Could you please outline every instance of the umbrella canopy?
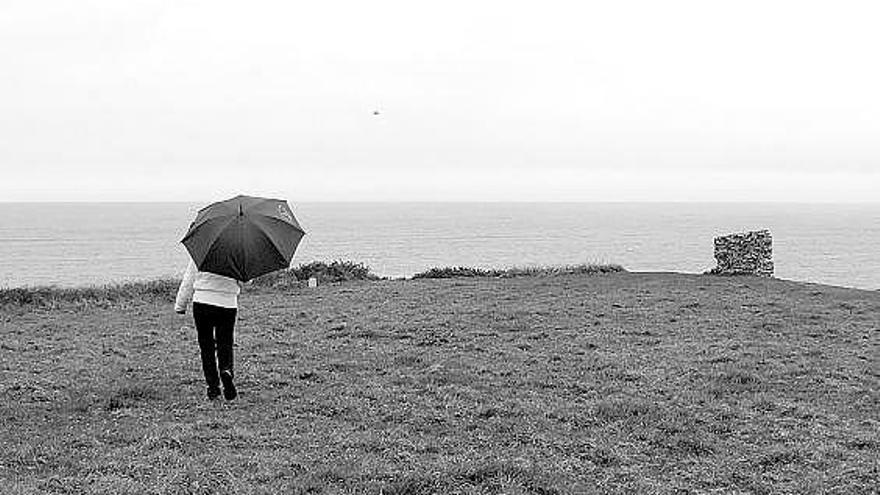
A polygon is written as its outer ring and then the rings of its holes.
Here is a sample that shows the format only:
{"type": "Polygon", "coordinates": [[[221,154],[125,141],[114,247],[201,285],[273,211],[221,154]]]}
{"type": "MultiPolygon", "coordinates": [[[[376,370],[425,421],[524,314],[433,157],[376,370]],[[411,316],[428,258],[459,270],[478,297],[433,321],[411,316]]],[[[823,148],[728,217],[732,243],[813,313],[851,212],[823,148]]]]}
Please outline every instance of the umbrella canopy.
{"type": "Polygon", "coordinates": [[[287,268],[300,241],[305,234],[286,201],[240,195],[233,198],[212,204],[200,210],[182,241],[200,271],[204,271],[226,276],[242,281],[247,281],[275,270],[287,268]]]}

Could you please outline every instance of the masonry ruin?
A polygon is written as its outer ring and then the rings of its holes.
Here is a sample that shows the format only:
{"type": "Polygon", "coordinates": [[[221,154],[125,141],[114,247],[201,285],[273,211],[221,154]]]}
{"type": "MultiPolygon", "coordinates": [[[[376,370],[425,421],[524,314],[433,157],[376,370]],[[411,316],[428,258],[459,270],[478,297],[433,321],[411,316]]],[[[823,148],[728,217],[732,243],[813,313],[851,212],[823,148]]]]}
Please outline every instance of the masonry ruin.
{"type": "Polygon", "coordinates": [[[774,273],[774,265],[772,255],[772,237],[769,230],[760,230],[715,237],[714,242],[714,256],[718,265],[707,273],[722,275],[752,275],[772,277],[774,273]]]}

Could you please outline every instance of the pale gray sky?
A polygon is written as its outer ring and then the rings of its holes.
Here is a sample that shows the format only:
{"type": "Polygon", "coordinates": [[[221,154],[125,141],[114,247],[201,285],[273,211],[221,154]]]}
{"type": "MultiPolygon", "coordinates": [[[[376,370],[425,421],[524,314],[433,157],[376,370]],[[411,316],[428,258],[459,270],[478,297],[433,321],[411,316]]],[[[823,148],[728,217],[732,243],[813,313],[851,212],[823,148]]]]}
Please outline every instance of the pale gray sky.
{"type": "Polygon", "coordinates": [[[0,0],[0,200],[212,200],[240,192],[280,196],[293,200],[723,200],[876,201],[880,195],[880,65],[875,62],[880,40],[880,4],[872,1],[527,1],[320,1],[0,0]]]}

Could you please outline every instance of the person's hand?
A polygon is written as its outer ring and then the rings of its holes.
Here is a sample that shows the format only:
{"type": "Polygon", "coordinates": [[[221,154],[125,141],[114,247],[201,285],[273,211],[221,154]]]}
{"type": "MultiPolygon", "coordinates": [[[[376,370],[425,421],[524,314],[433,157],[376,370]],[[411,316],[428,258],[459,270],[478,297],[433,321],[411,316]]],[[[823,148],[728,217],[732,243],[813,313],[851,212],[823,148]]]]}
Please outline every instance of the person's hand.
{"type": "Polygon", "coordinates": [[[188,332],[188,326],[185,324],[186,320],[183,318],[186,313],[185,309],[181,310],[175,309],[175,317],[174,319],[176,323],[174,324],[180,324],[179,330],[184,333],[188,332]]]}

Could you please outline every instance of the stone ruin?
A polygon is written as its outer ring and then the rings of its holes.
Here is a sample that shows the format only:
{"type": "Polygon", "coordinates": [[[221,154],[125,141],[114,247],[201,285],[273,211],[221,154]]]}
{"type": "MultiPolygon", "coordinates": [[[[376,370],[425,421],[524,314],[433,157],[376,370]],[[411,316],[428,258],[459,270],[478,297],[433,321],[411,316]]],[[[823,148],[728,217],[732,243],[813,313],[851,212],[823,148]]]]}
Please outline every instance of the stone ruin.
{"type": "Polygon", "coordinates": [[[769,230],[759,230],[722,236],[714,238],[714,256],[718,265],[707,273],[722,275],[752,275],[772,277],[774,272],[774,264],[772,258],[772,237],[769,230]]]}

